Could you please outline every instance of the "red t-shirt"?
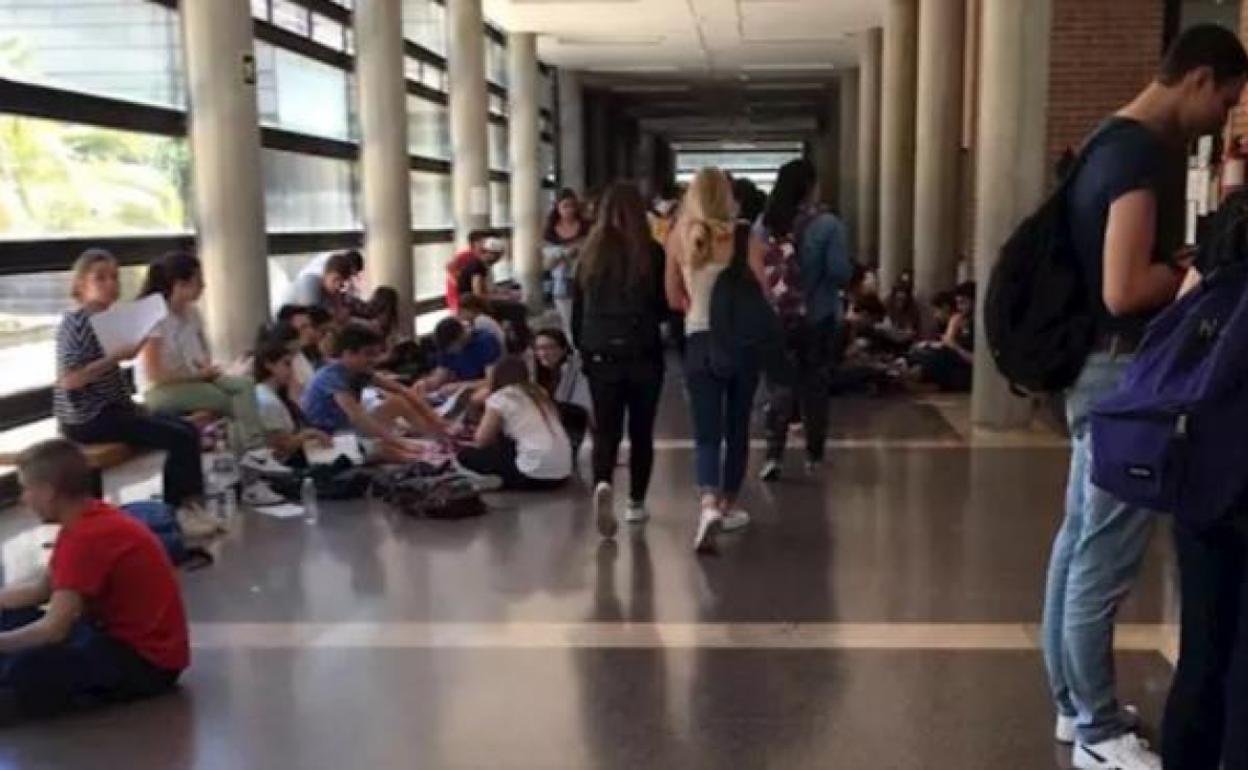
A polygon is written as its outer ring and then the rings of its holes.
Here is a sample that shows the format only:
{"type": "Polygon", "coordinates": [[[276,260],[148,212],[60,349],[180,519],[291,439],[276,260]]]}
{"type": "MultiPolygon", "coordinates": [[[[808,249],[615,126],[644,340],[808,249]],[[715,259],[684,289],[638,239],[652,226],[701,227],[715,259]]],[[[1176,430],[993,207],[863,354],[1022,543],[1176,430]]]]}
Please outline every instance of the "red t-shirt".
{"type": "Polygon", "coordinates": [[[187,621],[176,574],[162,544],[143,524],[104,502],[94,501],[81,517],[60,531],[51,556],[50,573],[52,590],[71,590],[83,597],[87,617],[111,637],[125,644],[156,667],[179,672],[189,665],[190,654],[187,621]]]}
{"type": "Polygon", "coordinates": [[[458,312],[460,295],[459,286],[459,275],[462,270],[477,259],[477,258],[470,248],[457,253],[455,257],[447,264],[447,278],[445,291],[448,308],[453,314],[458,312]]]}

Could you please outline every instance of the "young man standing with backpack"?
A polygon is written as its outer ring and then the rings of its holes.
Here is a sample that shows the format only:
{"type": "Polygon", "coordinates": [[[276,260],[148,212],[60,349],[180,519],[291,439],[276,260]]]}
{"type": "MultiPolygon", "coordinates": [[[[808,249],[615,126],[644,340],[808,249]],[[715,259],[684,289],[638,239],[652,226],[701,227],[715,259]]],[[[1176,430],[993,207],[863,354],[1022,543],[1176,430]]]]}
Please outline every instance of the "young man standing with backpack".
{"type": "Polygon", "coordinates": [[[1066,499],[1066,517],[1054,543],[1049,571],[1044,622],[1045,658],[1058,715],[1056,738],[1075,745],[1073,760],[1076,768],[1116,770],[1159,770],[1161,761],[1135,734],[1136,717],[1116,700],[1113,659],[1113,618],[1135,579],[1154,528],[1154,514],[1118,501],[1090,483],[1092,448],[1088,426],[1089,410],[1116,388],[1141,339],[1149,317],[1173,299],[1188,267],[1180,257],[1186,145],[1201,135],[1220,130],[1243,89],[1248,71],[1248,56],[1233,32],[1204,24],[1185,31],[1167,53],[1156,77],[1133,101],[1108,119],[1089,139],[1066,194],[1066,226],[1095,320],[1094,344],[1078,378],[1067,394],[1067,414],[1072,437],[1072,456],[1066,499]]]}

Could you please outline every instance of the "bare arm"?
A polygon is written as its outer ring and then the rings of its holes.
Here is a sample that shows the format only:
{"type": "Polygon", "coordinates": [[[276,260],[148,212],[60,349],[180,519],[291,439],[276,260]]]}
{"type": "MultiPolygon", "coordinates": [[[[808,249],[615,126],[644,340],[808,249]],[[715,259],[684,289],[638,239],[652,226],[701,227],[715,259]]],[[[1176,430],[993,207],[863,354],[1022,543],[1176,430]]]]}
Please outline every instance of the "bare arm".
{"type": "Polygon", "coordinates": [[[59,643],[65,640],[83,611],[84,604],[80,595],[75,592],[66,590],[59,590],[51,595],[51,602],[44,616],[37,621],[12,631],[0,634],[0,654],[11,653],[59,643]]]}
{"type": "Polygon", "coordinates": [[[139,353],[139,358],[147,375],[148,381],[153,385],[171,385],[205,381],[205,374],[176,374],[166,369],[162,363],[163,338],[157,337],[152,337],[144,344],[139,353]]]}
{"type": "Polygon", "coordinates": [[[493,444],[501,433],[502,425],[502,418],[496,410],[487,408],[474,436],[474,440],[477,445],[483,447],[493,444]]]}
{"type": "Polygon", "coordinates": [[[38,578],[27,582],[6,587],[0,591],[0,610],[8,610],[23,609],[40,606],[48,601],[52,594],[50,582],[46,574],[38,578]]]}
{"type": "Polygon", "coordinates": [[[1104,265],[1103,298],[1106,306],[1113,316],[1123,316],[1153,310],[1165,305],[1174,298],[1182,282],[1182,274],[1168,265],[1153,262],[1157,205],[1154,193],[1148,190],[1136,190],[1122,196],[1111,204],[1106,230],[1103,255],[1104,265]]]}
{"type": "Polygon", "coordinates": [[[424,424],[420,427],[429,432],[444,435],[448,434],[448,429],[444,421],[420,395],[405,387],[399,382],[388,377],[376,376],[373,384],[381,390],[405,402],[424,424]]]}
{"type": "Polygon", "coordinates": [[[369,413],[364,407],[360,401],[348,392],[338,392],[333,395],[334,400],[348,417],[352,425],[363,434],[387,441],[394,440],[398,438],[389,427],[369,413]]]}
{"type": "Polygon", "coordinates": [[[683,313],[687,312],[689,307],[689,299],[675,248],[669,248],[666,259],[664,278],[665,291],[668,304],[672,310],[683,313]]]}
{"type": "Polygon", "coordinates": [[[956,314],[951,318],[941,343],[947,348],[958,354],[958,356],[968,363],[973,363],[973,354],[960,346],[957,340],[965,325],[965,317],[961,314],[956,314]]]}
{"type": "Polygon", "coordinates": [[[134,358],[138,353],[141,347],[135,347],[120,350],[91,362],[79,368],[64,372],[58,379],[58,385],[66,390],[78,390],[98,380],[122,362],[134,358]]]}

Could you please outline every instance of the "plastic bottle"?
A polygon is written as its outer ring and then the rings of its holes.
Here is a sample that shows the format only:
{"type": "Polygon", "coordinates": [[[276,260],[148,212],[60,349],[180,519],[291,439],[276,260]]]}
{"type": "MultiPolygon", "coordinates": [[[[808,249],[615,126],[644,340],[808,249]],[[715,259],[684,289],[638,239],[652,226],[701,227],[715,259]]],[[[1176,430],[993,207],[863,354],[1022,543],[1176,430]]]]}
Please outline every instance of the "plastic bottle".
{"type": "Polygon", "coordinates": [[[319,515],[319,510],[317,493],[315,483],[311,477],[306,477],[301,484],[300,496],[302,505],[304,509],[305,522],[309,524],[314,524],[318,521],[319,515]]]}

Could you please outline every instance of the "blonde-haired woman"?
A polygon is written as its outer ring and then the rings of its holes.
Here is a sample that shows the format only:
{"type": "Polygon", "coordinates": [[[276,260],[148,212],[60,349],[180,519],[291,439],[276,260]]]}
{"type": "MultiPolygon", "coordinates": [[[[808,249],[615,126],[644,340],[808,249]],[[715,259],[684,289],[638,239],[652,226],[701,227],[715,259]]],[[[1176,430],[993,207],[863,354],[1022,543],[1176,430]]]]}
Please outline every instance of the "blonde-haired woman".
{"type": "Polygon", "coordinates": [[[747,262],[756,278],[762,275],[761,253],[750,254],[747,227],[736,226],[737,208],[727,174],[716,168],[704,168],[696,174],[682,203],[680,215],[668,239],[665,284],[670,307],[684,313],[687,336],[685,369],[695,433],[696,473],[701,509],[694,545],[697,552],[714,551],[717,533],[739,530],[749,525],[749,515],[736,505],[748,462],[750,418],[754,396],[759,382],[759,362],[738,354],[729,359],[711,343],[711,299],[717,279],[732,262],[747,262]]]}

